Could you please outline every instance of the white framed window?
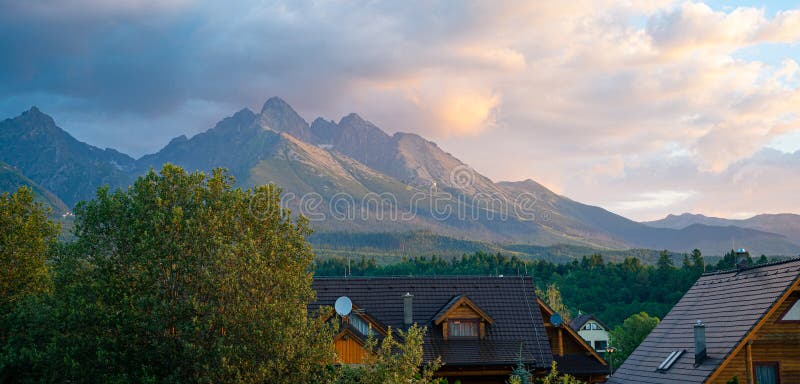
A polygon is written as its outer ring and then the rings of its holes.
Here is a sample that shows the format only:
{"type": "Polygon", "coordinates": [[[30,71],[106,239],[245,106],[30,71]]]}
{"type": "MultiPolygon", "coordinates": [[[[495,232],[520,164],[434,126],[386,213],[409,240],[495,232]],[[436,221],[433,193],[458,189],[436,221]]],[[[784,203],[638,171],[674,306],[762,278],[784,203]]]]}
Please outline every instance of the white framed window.
{"type": "Polygon", "coordinates": [[[595,323],[591,322],[593,323],[586,323],[583,329],[586,330],[600,330],[602,329],[599,324],[595,323]]]}

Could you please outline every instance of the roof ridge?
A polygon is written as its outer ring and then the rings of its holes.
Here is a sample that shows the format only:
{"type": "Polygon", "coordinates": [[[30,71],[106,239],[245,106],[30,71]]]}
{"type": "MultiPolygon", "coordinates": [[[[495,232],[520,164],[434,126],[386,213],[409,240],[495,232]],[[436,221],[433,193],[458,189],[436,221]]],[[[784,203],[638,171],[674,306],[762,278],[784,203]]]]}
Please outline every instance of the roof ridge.
{"type": "Polygon", "coordinates": [[[752,270],[760,268],[800,261],[800,256],[796,256],[788,259],[770,262],[762,264],[758,264],[741,269],[731,269],[709,272],[704,273],[700,276],[709,276],[720,275],[730,273],[736,273],[744,271],[752,270]]]}

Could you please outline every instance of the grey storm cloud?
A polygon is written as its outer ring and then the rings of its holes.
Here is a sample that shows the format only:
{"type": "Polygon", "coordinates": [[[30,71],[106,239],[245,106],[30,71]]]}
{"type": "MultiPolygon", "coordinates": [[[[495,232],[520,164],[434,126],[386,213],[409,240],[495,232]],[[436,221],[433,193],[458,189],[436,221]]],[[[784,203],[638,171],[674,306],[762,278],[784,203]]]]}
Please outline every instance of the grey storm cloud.
{"type": "MultiPolygon", "coordinates": [[[[800,9],[785,9],[771,15],[752,7],[717,10],[700,3],[676,3],[670,0],[645,1],[501,2],[476,1],[360,2],[279,1],[211,2],[184,0],[98,0],[22,1],[0,0],[0,117],[11,117],[36,104],[76,137],[95,145],[113,147],[136,156],[158,150],[175,136],[203,131],[242,107],[258,108],[270,96],[282,96],[308,120],[321,116],[332,120],[356,111],[388,131],[413,131],[432,139],[495,180],[534,178],[568,196],[619,208],[619,212],[647,218],[676,209],[712,210],[713,201],[702,197],[729,185],[731,171],[744,162],[763,163],[762,150],[770,143],[800,129],[795,105],[800,105],[800,68],[791,53],[776,60],[741,59],[738,50],[765,43],[795,46],[800,42],[800,9]],[[666,183],[640,183],[652,174],[674,175],[676,160],[704,186],[694,194],[671,193],[666,183]]],[[[740,194],[734,208],[719,214],[741,214],[751,195],[740,194]]],[[[754,202],[751,209],[776,211],[777,207],[754,202]]],[[[774,194],[785,200],[785,186],[774,194]]],[[[789,190],[800,191],[797,182],[789,190]]]]}

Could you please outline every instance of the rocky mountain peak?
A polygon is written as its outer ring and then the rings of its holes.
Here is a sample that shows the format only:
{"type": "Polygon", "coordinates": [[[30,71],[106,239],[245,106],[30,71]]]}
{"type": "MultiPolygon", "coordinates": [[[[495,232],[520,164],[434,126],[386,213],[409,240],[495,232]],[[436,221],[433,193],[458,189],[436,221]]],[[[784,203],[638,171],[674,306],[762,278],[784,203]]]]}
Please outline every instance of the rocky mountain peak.
{"type": "Polygon", "coordinates": [[[336,123],[331,120],[326,120],[318,116],[311,124],[310,129],[317,141],[316,144],[331,144],[338,136],[340,130],[336,123]]]}
{"type": "Polygon", "coordinates": [[[262,128],[272,130],[278,132],[285,132],[303,141],[314,142],[308,123],[285,101],[277,97],[270,97],[264,104],[261,112],[259,121],[262,128]]]}
{"type": "Polygon", "coordinates": [[[31,108],[14,119],[22,122],[23,121],[29,124],[39,125],[43,125],[49,127],[54,127],[56,126],[55,122],[52,117],[44,113],[36,106],[32,106],[31,108]]]}
{"type": "Polygon", "coordinates": [[[250,120],[256,117],[256,114],[248,108],[244,108],[234,114],[233,117],[239,119],[246,119],[250,120]]]}
{"type": "Polygon", "coordinates": [[[262,107],[261,113],[264,113],[266,111],[288,111],[295,112],[291,106],[284,100],[278,97],[273,96],[266,100],[262,107]]]}

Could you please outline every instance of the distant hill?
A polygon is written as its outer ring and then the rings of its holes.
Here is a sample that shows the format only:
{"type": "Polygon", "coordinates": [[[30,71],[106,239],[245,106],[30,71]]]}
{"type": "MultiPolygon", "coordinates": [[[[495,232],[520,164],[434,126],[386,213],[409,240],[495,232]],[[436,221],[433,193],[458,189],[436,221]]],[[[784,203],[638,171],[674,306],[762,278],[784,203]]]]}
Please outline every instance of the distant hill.
{"type": "MultiPolygon", "coordinates": [[[[317,256],[323,259],[331,257],[350,257],[357,260],[363,257],[367,259],[373,258],[380,264],[390,264],[397,263],[405,257],[429,257],[435,255],[445,259],[478,252],[499,253],[508,256],[517,256],[524,260],[543,260],[561,264],[570,262],[595,253],[601,253],[606,261],[621,262],[628,257],[634,257],[646,264],[655,264],[660,256],[660,251],[644,249],[600,250],[591,247],[567,245],[542,246],[518,244],[500,244],[448,237],[429,232],[422,231],[418,232],[362,233],[331,232],[313,234],[310,240],[317,256]]],[[[673,261],[677,266],[682,262],[683,254],[671,253],[673,261]]],[[[718,257],[706,256],[706,262],[717,262],[718,257]]]]}
{"type": "MultiPolygon", "coordinates": [[[[720,255],[729,250],[732,238],[757,253],[772,255],[800,254],[800,245],[791,242],[776,229],[693,225],[677,228],[666,228],[638,223],[601,208],[580,203],[555,193],[533,180],[496,183],[421,136],[407,133],[389,134],[353,112],[336,121],[317,118],[310,124],[282,99],[274,97],[267,100],[258,113],[245,108],[222,120],[209,130],[191,137],[177,136],[158,152],[135,159],[111,149],[99,149],[75,139],[56,125],[52,118],[33,107],[17,117],[0,122],[0,160],[14,166],[32,181],[51,191],[70,206],[83,199],[90,199],[99,185],[125,186],[152,167],[158,169],[165,163],[177,164],[189,170],[209,171],[217,167],[227,167],[242,188],[273,182],[283,188],[285,206],[310,218],[312,226],[320,236],[326,233],[377,234],[426,232],[449,239],[468,239],[469,243],[442,242],[455,250],[480,248],[490,244],[520,244],[533,247],[567,246],[583,249],[623,250],[633,248],[666,249],[684,253],[698,247],[707,254],[720,255]]],[[[493,245],[485,250],[501,249],[513,253],[510,249],[493,245]]]]}
{"type": "Polygon", "coordinates": [[[16,191],[21,187],[28,187],[33,191],[37,200],[43,203],[51,208],[54,215],[61,215],[65,213],[69,210],[65,203],[59,199],[56,195],[25,176],[17,169],[0,161],[0,193],[7,192],[12,193],[16,191]]]}
{"type": "Polygon", "coordinates": [[[732,226],[751,229],[783,235],[790,241],[796,244],[800,244],[800,215],[794,214],[764,214],[758,215],[745,219],[728,219],[705,216],[701,214],[696,214],[685,213],[678,215],[670,215],[660,220],[645,222],[643,224],[659,228],[683,229],[696,224],[727,227],[732,226]]]}

